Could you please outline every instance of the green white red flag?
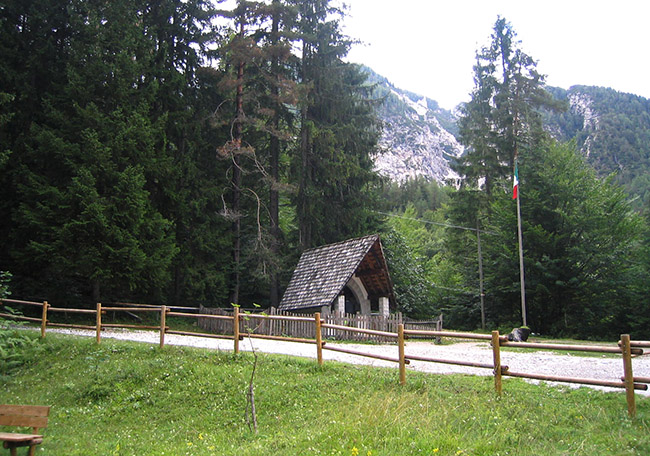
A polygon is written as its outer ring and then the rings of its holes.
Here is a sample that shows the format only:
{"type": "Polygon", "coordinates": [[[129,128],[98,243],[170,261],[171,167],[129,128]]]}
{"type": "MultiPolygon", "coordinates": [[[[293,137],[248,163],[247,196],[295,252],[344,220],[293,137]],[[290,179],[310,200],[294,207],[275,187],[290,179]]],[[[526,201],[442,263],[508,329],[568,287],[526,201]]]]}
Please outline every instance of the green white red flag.
{"type": "Polygon", "coordinates": [[[513,179],[513,194],[512,199],[517,199],[518,193],[519,180],[518,175],[518,165],[519,164],[515,163],[515,167],[513,179]]]}

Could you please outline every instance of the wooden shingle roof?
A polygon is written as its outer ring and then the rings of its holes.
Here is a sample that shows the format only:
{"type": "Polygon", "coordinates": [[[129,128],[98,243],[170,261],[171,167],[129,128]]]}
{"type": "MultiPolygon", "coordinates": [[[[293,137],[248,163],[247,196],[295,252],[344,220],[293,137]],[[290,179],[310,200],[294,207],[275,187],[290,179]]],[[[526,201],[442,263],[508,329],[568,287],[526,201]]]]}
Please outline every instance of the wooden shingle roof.
{"type": "Polygon", "coordinates": [[[278,309],[287,310],[293,310],[315,308],[330,305],[341,293],[344,287],[355,273],[363,283],[370,298],[385,296],[393,299],[393,289],[380,240],[378,234],[350,240],[307,250],[303,253],[295,270],[280,304],[278,309]]]}

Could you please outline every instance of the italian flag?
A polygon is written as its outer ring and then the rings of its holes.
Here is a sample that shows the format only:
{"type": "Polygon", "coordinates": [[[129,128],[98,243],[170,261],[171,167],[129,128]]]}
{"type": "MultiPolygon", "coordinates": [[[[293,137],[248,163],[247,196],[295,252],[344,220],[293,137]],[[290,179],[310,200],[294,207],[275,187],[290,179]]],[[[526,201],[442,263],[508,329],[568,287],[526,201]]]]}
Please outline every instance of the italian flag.
{"type": "Polygon", "coordinates": [[[515,165],[513,180],[513,194],[512,199],[517,199],[518,193],[519,180],[518,177],[518,166],[516,162],[515,165]]]}

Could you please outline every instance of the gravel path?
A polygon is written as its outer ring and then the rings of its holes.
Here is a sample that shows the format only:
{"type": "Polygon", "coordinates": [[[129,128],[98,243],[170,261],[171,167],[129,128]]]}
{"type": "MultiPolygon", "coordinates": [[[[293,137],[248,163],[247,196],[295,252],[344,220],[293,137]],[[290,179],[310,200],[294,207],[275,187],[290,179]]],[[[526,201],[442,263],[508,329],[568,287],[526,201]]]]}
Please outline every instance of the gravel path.
{"type": "MultiPolygon", "coordinates": [[[[578,353],[560,354],[541,350],[533,352],[501,351],[501,364],[509,366],[510,371],[567,377],[597,379],[615,381],[623,375],[623,358],[610,355],[578,356],[578,353]]],[[[487,342],[465,342],[446,345],[436,345],[430,342],[407,341],[405,351],[407,355],[432,357],[447,360],[460,360],[483,363],[492,363],[492,350],[487,342]]],[[[313,344],[309,344],[259,339],[245,339],[240,342],[240,350],[251,351],[251,341],[255,350],[266,353],[281,354],[311,358],[316,358],[316,349],[313,344]]],[[[468,367],[419,361],[412,361],[407,369],[439,374],[459,373],[477,375],[492,375],[491,369],[468,367]]],[[[165,335],[165,344],[199,347],[227,351],[233,351],[233,341],[191,336],[165,335]]],[[[322,350],[324,360],[334,360],[348,363],[397,368],[397,363],[326,350],[322,350]]],[[[154,331],[116,330],[102,331],[102,338],[138,341],[159,344],[159,333],[154,331]]],[[[351,350],[398,358],[397,345],[341,344],[327,341],[327,345],[339,347],[351,350]]],[[[633,359],[634,376],[650,377],[650,354],[633,359]]],[[[54,329],[47,331],[84,336],[94,337],[96,332],[89,330],[54,329]]],[[[616,388],[592,387],[607,391],[624,391],[616,388]]],[[[650,391],[636,391],[640,394],[650,397],[650,391]]],[[[579,385],[562,383],[567,386],[579,387],[579,385]]]]}

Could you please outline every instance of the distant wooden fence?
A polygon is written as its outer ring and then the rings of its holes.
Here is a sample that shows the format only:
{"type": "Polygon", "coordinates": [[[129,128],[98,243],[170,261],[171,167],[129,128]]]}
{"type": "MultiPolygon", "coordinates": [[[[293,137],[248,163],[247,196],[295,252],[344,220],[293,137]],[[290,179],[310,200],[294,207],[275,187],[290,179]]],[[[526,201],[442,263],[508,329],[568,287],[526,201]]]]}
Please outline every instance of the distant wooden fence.
{"type": "MultiPolygon", "coordinates": [[[[276,336],[311,339],[315,339],[315,328],[313,322],[314,314],[298,314],[271,308],[264,311],[255,309],[239,311],[244,315],[240,330],[243,334],[248,331],[258,335],[276,336]],[[302,317],[297,320],[293,318],[279,318],[260,319],[252,316],[263,314],[272,317],[302,317]]],[[[321,314],[323,321],[329,325],[352,327],[376,331],[396,333],[399,325],[404,324],[406,328],[419,329],[442,330],[442,315],[436,320],[423,322],[404,319],[400,312],[389,316],[348,314],[342,315],[331,314],[327,315],[321,314]]],[[[323,328],[323,339],[380,342],[394,342],[393,338],[370,333],[361,333],[329,328],[323,328]]],[[[220,334],[227,334],[232,333],[232,324],[224,320],[211,319],[198,317],[198,326],[203,330],[220,334]]],[[[199,311],[200,315],[216,315],[233,317],[234,309],[210,308],[201,307],[199,311]]]]}
{"type": "Polygon", "coordinates": [[[158,329],[160,336],[160,348],[164,347],[166,334],[173,334],[219,338],[233,340],[233,352],[239,353],[239,342],[246,337],[307,343],[316,345],[316,357],[319,365],[323,365],[323,349],[399,363],[399,384],[406,384],[406,366],[412,361],[432,362],[489,369],[493,372],[496,393],[500,395],[502,391],[502,377],[507,376],[546,381],[591,385],[625,389],[629,417],[636,416],[635,390],[647,390],[650,383],[650,377],[633,377],[632,357],[643,355],[643,348],[650,348],[650,341],[631,341],[629,335],[622,335],[617,345],[609,346],[554,344],[525,342],[511,342],[497,331],[487,334],[481,334],[421,329],[406,329],[405,323],[398,323],[395,331],[388,325],[386,330],[350,326],[353,319],[333,320],[323,317],[319,313],[303,316],[242,312],[237,307],[228,315],[190,312],[197,309],[137,304],[123,304],[107,306],[98,303],[96,309],[81,309],[54,307],[47,302],[37,302],[3,299],[0,303],[0,317],[39,323],[41,327],[41,337],[45,339],[47,326],[95,329],[97,343],[101,343],[101,331],[106,328],[158,329]],[[523,348],[601,353],[620,354],[623,360],[623,377],[610,381],[596,379],[555,376],[510,371],[509,367],[501,364],[500,346],[523,348]],[[454,360],[412,355],[407,354],[405,340],[412,337],[472,339],[489,343],[492,349],[492,363],[482,363],[469,360],[454,360]],[[396,342],[397,357],[384,356],[329,344],[326,337],[337,337],[344,332],[369,337],[396,342]],[[102,316],[108,312],[147,312],[159,315],[159,325],[143,325],[109,324],[102,322],[102,316]],[[223,334],[171,330],[167,324],[167,317],[189,318],[203,321],[202,325],[207,325],[206,321],[220,323],[214,327],[225,330],[223,334]],[[56,323],[49,321],[49,315],[56,312],[75,313],[95,316],[95,325],[87,325],[56,323]],[[4,303],[41,307],[41,318],[22,316],[3,311],[4,303]],[[288,328],[296,328],[293,336],[286,335],[288,328]],[[267,329],[265,333],[257,333],[263,327],[267,329]]]}

